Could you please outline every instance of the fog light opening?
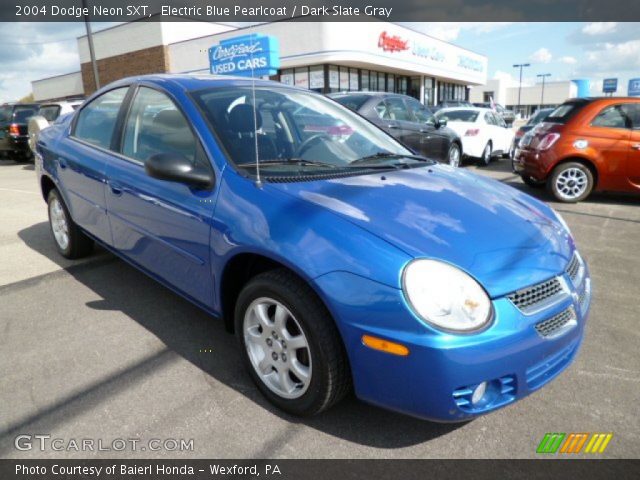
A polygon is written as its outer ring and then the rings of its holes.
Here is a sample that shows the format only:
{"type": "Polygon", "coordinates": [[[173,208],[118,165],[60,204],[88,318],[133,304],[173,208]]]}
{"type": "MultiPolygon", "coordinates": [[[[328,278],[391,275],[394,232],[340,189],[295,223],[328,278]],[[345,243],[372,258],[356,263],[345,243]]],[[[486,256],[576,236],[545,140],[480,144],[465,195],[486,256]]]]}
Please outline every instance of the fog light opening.
{"type": "Polygon", "coordinates": [[[478,404],[482,401],[485,395],[487,387],[487,382],[481,382],[473,391],[473,392],[471,400],[473,405],[477,405],[478,404]]]}

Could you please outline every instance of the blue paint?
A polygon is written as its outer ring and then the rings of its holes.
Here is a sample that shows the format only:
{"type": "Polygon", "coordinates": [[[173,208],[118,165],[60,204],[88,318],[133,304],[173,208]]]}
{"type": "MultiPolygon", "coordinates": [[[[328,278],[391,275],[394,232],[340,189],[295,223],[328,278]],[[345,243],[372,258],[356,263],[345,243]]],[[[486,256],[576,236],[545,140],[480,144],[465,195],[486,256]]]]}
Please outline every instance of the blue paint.
{"type": "Polygon", "coordinates": [[[571,81],[577,86],[577,93],[576,98],[585,98],[590,96],[590,79],[575,79],[571,81]]]}
{"type": "Polygon", "coordinates": [[[276,74],[280,64],[279,57],[279,44],[276,37],[257,34],[249,34],[224,40],[209,49],[210,70],[211,74],[256,77],[276,74]]]}
{"type": "Polygon", "coordinates": [[[628,96],[640,96],[640,78],[629,79],[628,90],[628,96]]]}
{"type": "Polygon", "coordinates": [[[618,83],[618,79],[616,78],[610,78],[608,79],[604,79],[603,82],[603,93],[615,93],[617,90],[618,83]]]}
{"type": "MultiPolygon", "coordinates": [[[[94,148],[70,138],[70,120],[42,131],[38,145],[37,172],[54,181],[79,226],[128,262],[212,314],[222,316],[222,273],[231,260],[244,253],[261,254],[293,271],[319,295],[339,329],[348,357],[356,395],[370,404],[437,421],[463,421],[522,399],[555,377],[572,362],[584,333],[590,298],[581,307],[578,292],[565,271],[575,249],[573,239],[546,204],[501,183],[461,170],[439,165],[386,172],[354,175],[326,180],[265,183],[260,187],[231,163],[188,92],[208,88],[250,87],[253,81],[244,79],[160,75],[120,80],[116,85],[146,85],[165,92],[180,108],[203,147],[215,177],[213,188],[204,191],[147,176],[142,163],[129,160],[116,152],[94,148]],[[415,258],[434,258],[456,266],[477,280],[490,296],[494,314],[491,322],[482,332],[462,335],[443,332],[421,320],[408,303],[402,289],[402,273],[407,264],[415,258]],[[525,315],[506,297],[512,292],[557,276],[567,285],[572,294],[542,312],[525,315]],[[542,338],[534,326],[571,307],[577,311],[577,326],[557,338],[542,338]],[[410,354],[404,358],[365,348],[363,334],[379,336],[408,346],[410,354]],[[490,381],[489,390],[505,393],[493,403],[475,406],[465,405],[466,391],[483,381],[490,381]],[[531,372],[539,372],[547,359],[562,359],[533,382],[531,372]]],[[[288,89],[279,83],[257,80],[258,88],[288,89]]],[[[590,278],[586,265],[584,279],[590,278]]]]}

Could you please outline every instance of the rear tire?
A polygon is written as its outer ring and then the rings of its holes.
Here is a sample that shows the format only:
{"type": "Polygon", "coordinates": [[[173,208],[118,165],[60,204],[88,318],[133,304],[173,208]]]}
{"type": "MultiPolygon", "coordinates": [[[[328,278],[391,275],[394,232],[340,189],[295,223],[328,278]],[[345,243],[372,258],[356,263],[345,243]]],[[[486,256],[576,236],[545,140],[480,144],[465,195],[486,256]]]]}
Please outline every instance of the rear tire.
{"type": "Polygon", "coordinates": [[[569,162],[558,165],[547,180],[547,188],[557,200],[566,203],[577,203],[587,198],[593,189],[594,185],[594,178],[590,168],[583,164],[578,162],[569,162]]]}
{"type": "Polygon", "coordinates": [[[524,183],[530,187],[535,188],[540,188],[544,187],[546,182],[543,180],[538,180],[530,176],[526,175],[521,175],[521,178],[524,183]]]}
{"type": "Polygon", "coordinates": [[[491,142],[488,142],[483,151],[478,163],[479,163],[480,166],[488,166],[491,161],[492,155],[492,146],[491,142]]]}
{"type": "Polygon", "coordinates": [[[54,242],[59,253],[64,257],[70,259],[76,259],[86,256],[92,252],[94,243],[93,240],[86,236],[71,218],[67,208],[58,191],[54,188],[49,192],[48,201],[49,223],[54,242]]]}
{"type": "Polygon", "coordinates": [[[259,274],[248,282],[239,295],[235,309],[235,327],[245,365],[258,388],[269,401],[284,411],[301,416],[311,416],[329,408],[343,398],[351,390],[351,378],[345,349],[336,326],[325,306],[307,284],[288,270],[278,269],[259,274]]]}
{"type": "Polygon", "coordinates": [[[447,157],[448,163],[451,166],[455,168],[459,167],[461,160],[461,150],[460,146],[456,143],[452,143],[449,149],[447,157]]]}

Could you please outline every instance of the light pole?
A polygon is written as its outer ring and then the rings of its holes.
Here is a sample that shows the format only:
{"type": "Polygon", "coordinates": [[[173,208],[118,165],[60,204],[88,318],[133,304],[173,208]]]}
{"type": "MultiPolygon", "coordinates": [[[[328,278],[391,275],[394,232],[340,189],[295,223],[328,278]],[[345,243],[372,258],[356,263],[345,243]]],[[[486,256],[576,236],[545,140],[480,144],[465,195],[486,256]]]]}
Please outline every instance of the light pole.
{"type": "MultiPolygon", "coordinates": [[[[92,31],[90,23],[90,19],[88,15],[84,15],[84,20],[87,36],[89,50],[95,84],[95,90],[100,90],[100,84],[97,64],[94,47],[92,31]]],[[[84,8],[84,11],[88,12],[87,4],[86,0],[82,0],[82,4],[84,8]]]]}
{"type": "Polygon", "coordinates": [[[540,107],[541,109],[544,104],[544,95],[545,81],[546,77],[548,77],[552,75],[550,73],[547,73],[543,74],[539,74],[536,76],[542,78],[542,83],[541,98],[540,107]]]}
{"type": "Polygon", "coordinates": [[[521,94],[523,67],[528,67],[530,66],[529,62],[524,64],[514,64],[513,67],[515,68],[519,68],[520,70],[519,75],[519,79],[518,100],[518,104],[517,109],[519,113],[520,111],[521,103],[521,94]]]}

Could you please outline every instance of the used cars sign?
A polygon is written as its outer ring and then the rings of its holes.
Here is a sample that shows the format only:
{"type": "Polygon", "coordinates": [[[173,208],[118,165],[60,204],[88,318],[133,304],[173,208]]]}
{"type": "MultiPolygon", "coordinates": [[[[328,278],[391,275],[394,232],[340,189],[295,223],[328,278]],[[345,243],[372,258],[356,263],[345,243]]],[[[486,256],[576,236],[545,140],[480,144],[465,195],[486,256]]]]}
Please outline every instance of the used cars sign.
{"type": "Polygon", "coordinates": [[[251,34],[223,40],[216,46],[209,48],[210,70],[211,74],[246,76],[260,76],[276,74],[279,67],[279,47],[277,39],[274,37],[256,34],[251,34]]]}

